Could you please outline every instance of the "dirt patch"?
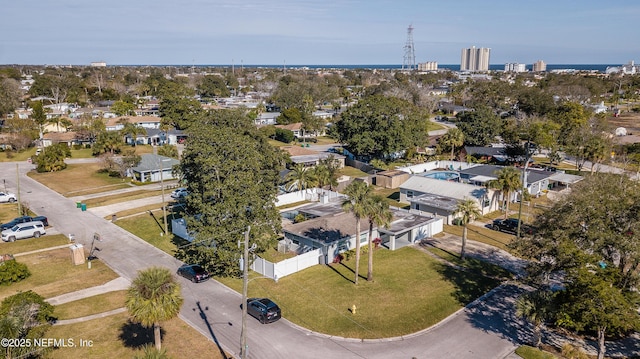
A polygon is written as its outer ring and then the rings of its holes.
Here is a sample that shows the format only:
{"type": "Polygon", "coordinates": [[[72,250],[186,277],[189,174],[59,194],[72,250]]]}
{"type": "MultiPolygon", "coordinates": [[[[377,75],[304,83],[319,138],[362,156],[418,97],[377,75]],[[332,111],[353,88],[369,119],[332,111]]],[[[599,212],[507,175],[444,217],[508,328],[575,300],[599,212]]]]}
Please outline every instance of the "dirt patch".
{"type": "Polygon", "coordinates": [[[613,131],[617,128],[622,127],[626,129],[627,135],[625,136],[616,136],[614,139],[616,143],[621,144],[627,144],[636,143],[640,142],[640,113],[630,112],[622,112],[619,117],[608,117],[607,120],[611,125],[613,131]]]}

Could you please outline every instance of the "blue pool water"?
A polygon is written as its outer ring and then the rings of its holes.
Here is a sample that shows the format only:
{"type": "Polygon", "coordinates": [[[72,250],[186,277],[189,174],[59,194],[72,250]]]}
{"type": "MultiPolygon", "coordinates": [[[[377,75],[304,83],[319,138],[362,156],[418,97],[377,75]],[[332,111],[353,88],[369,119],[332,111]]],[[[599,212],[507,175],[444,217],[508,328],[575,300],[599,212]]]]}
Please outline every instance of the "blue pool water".
{"type": "Polygon", "coordinates": [[[443,171],[437,171],[439,172],[435,172],[425,173],[424,177],[436,179],[441,180],[452,181],[459,182],[460,176],[457,172],[443,171]]]}

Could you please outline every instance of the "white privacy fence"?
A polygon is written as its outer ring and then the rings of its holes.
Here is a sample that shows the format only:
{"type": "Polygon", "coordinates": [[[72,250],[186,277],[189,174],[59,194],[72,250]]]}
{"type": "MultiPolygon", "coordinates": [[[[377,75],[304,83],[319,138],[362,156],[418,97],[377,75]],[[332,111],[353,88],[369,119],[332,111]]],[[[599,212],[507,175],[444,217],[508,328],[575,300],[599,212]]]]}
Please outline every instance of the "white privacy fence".
{"type": "Polygon", "coordinates": [[[276,206],[281,206],[304,201],[316,202],[317,201],[323,202],[324,201],[329,201],[336,198],[343,197],[345,196],[337,192],[326,190],[321,190],[317,188],[311,188],[303,190],[282,194],[278,196],[276,202],[276,206]]]}
{"type": "Polygon", "coordinates": [[[320,263],[319,257],[323,254],[319,248],[276,263],[275,264],[257,256],[250,268],[264,276],[275,280],[297,272],[320,263]]]}

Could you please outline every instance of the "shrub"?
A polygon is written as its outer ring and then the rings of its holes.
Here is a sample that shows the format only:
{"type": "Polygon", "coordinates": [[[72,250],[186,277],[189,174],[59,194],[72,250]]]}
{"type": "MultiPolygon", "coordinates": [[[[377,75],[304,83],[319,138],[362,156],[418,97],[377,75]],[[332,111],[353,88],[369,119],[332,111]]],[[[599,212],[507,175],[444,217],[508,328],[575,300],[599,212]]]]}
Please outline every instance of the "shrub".
{"type": "Polygon", "coordinates": [[[18,282],[29,277],[31,274],[26,264],[15,261],[15,259],[11,259],[0,262],[0,285],[9,285],[12,283],[18,282]]]}
{"type": "Polygon", "coordinates": [[[581,350],[580,349],[575,347],[568,343],[567,343],[562,346],[562,355],[564,358],[571,359],[589,359],[589,356],[581,350]]]}

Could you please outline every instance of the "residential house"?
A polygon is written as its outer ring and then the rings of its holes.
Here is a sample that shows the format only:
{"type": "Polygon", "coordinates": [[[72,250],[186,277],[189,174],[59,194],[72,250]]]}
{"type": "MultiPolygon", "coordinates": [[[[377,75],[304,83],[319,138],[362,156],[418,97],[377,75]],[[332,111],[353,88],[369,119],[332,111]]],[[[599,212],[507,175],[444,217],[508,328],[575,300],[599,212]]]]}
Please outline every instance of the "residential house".
{"type": "Polygon", "coordinates": [[[141,160],[139,164],[131,169],[131,177],[140,182],[158,182],[164,180],[168,180],[177,178],[173,172],[173,167],[179,164],[181,161],[169,157],[151,154],[141,154],[141,160]]]}
{"type": "Polygon", "coordinates": [[[79,144],[79,141],[77,139],[76,132],[48,132],[43,134],[42,145],[43,147],[47,147],[56,144],[63,143],[70,147],[75,144],[79,144]]]}
{"type": "Polygon", "coordinates": [[[444,219],[446,223],[451,224],[454,218],[453,214],[458,202],[465,199],[473,199],[477,204],[482,214],[486,214],[499,209],[499,205],[498,201],[494,200],[495,191],[484,187],[463,183],[427,177],[420,175],[413,175],[400,186],[400,197],[399,201],[403,203],[410,203],[410,208],[421,213],[444,219]]]}
{"type": "MultiPolygon", "coordinates": [[[[341,253],[355,248],[358,237],[362,245],[368,245],[369,224],[366,219],[362,219],[360,233],[356,235],[355,226],[355,217],[349,212],[343,212],[339,202],[334,201],[327,204],[314,204],[297,209],[298,213],[303,213],[308,219],[304,221],[282,226],[286,243],[298,248],[298,252],[302,253],[316,249],[322,249],[322,258],[321,263],[328,263],[334,261],[341,253]]],[[[373,238],[379,238],[379,244],[389,249],[394,250],[434,235],[442,231],[442,220],[420,215],[405,210],[392,210],[393,218],[388,228],[375,226],[373,230],[373,238]]]]}
{"type": "Polygon", "coordinates": [[[129,122],[137,125],[146,129],[160,129],[161,120],[159,117],[153,116],[119,116],[121,117],[110,118],[105,121],[105,126],[107,131],[119,131],[123,129],[125,125],[121,122],[129,122]]]}
{"type": "Polygon", "coordinates": [[[288,153],[293,163],[301,163],[309,167],[316,166],[322,160],[327,159],[330,155],[336,160],[339,168],[343,168],[345,165],[345,156],[339,154],[326,152],[322,152],[311,150],[307,148],[299,146],[284,146],[280,148],[288,153]]]}

